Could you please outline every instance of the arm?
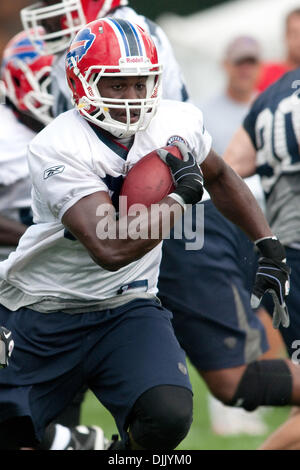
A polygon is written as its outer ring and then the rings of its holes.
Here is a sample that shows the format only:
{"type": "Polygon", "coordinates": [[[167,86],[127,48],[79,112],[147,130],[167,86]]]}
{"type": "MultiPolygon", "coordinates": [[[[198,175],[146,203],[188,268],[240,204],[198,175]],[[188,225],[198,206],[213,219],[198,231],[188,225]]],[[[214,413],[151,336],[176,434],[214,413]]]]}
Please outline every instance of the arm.
{"type": "Polygon", "coordinates": [[[27,226],[17,221],[11,220],[1,215],[0,216],[0,246],[17,246],[20,238],[26,230],[27,226]]]}
{"type": "Polygon", "coordinates": [[[251,192],[243,181],[227,163],[212,150],[201,165],[204,177],[205,186],[218,210],[227,218],[242,229],[252,241],[268,236],[272,236],[271,230],[259,206],[251,192]]]}
{"type": "Polygon", "coordinates": [[[202,165],[203,174],[206,181],[205,186],[210,193],[213,201],[222,214],[237,225],[241,227],[258,248],[261,256],[258,263],[258,269],[251,299],[251,308],[257,308],[264,294],[270,292],[274,301],[273,326],[277,329],[281,322],[283,327],[289,327],[289,316],[285,301],[289,291],[290,280],[289,279],[290,269],[286,264],[286,258],[285,249],[273,234],[261,210],[244,181],[212,150],[202,165]]]}
{"type": "MultiPolygon", "coordinates": [[[[139,215],[140,231],[148,234],[147,239],[133,239],[128,232],[131,223],[137,220],[137,217],[131,216],[124,216],[117,221],[115,219],[115,211],[110,198],[107,192],[101,191],[82,198],[63,215],[62,222],[71,232],[85,247],[94,261],[100,266],[109,271],[115,271],[128,264],[139,259],[160,243],[163,238],[162,224],[164,215],[162,211],[156,211],[150,219],[150,208],[144,211],[141,217],[139,215]],[[99,226],[105,223],[110,230],[111,235],[104,239],[100,239],[101,236],[99,226]],[[106,213],[100,217],[96,215],[101,204],[106,213]],[[151,225],[153,232],[160,235],[155,239],[151,239],[151,225]]],[[[169,227],[172,228],[175,222],[182,214],[182,206],[169,197],[165,197],[159,204],[160,207],[165,204],[174,210],[168,211],[168,215],[171,214],[169,227]]]]}
{"type": "Polygon", "coordinates": [[[175,190],[156,205],[155,211],[145,207],[138,217],[134,216],[122,216],[116,221],[114,208],[107,192],[101,191],[92,194],[81,199],[65,212],[62,218],[62,222],[85,247],[94,261],[103,268],[111,271],[115,271],[128,264],[139,259],[159,244],[164,237],[168,235],[176,220],[181,217],[186,204],[199,202],[203,193],[203,181],[201,171],[194,157],[186,151],[183,155],[183,160],[178,159],[162,148],[156,151],[161,159],[170,166],[175,186],[175,190]],[[141,237],[131,236],[131,226],[138,227],[141,237]]]}
{"type": "Polygon", "coordinates": [[[229,165],[243,178],[250,176],[254,174],[256,169],[256,151],[250,138],[248,134],[244,128],[240,127],[231,140],[223,156],[225,162],[229,165]]]}

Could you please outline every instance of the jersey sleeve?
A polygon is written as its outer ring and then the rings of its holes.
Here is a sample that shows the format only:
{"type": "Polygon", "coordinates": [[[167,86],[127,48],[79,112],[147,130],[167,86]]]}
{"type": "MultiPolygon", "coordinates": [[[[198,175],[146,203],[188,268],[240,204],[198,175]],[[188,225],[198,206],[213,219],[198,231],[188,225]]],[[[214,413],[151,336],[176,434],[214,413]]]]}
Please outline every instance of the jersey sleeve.
{"type": "Polygon", "coordinates": [[[194,153],[196,154],[196,158],[199,164],[203,162],[208,155],[212,147],[212,138],[210,134],[207,130],[204,124],[203,118],[203,114],[201,110],[193,105],[189,104],[191,114],[196,118],[195,120],[196,126],[195,133],[196,139],[194,147],[194,153]]]}
{"type": "Polygon", "coordinates": [[[102,179],[93,171],[92,164],[86,159],[80,158],[79,151],[73,153],[67,150],[58,152],[52,148],[48,148],[46,153],[44,148],[32,143],[29,147],[28,158],[29,166],[36,197],[39,199],[40,204],[47,206],[55,218],[61,220],[66,211],[82,198],[95,192],[102,191],[108,192],[108,188],[102,179]]]}

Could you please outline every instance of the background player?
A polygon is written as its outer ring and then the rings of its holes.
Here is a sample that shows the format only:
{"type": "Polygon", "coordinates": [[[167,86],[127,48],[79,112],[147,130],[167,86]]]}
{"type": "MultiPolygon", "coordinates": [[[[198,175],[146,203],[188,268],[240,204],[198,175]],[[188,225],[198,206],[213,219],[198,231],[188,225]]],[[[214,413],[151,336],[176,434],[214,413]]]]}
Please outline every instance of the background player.
{"type": "MultiPolygon", "coordinates": [[[[222,66],[226,78],[225,87],[209,99],[199,104],[205,118],[205,124],[212,137],[215,150],[222,155],[235,132],[241,124],[256,94],[255,88],[261,65],[261,48],[258,42],[252,36],[239,36],[232,39],[227,45],[223,55],[222,66]]],[[[217,434],[230,435],[242,433],[247,434],[262,434],[266,432],[266,427],[262,418],[262,408],[251,413],[239,408],[233,408],[224,405],[209,394],[208,399],[210,415],[213,429],[217,434]]],[[[246,182],[262,208],[264,207],[264,197],[258,175],[246,180],[246,182]]],[[[213,210],[213,206],[207,195],[207,199],[204,203],[206,216],[205,222],[206,232],[206,238],[208,235],[207,227],[217,225],[217,209],[213,210]]],[[[244,279],[245,289],[251,290],[253,282],[252,274],[253,270],[250,266],[241,272],[241,278],[244,279]]],[[[243,245],[248,246],[248,241],[239,236],[240,248],[236,242],[237,238],[231,237],[233,259],[237,254],[243,245]]],[[[222,246],[224,238],[229,239],[231,234],[236,232],[235,227],[230,227],[231,231],[223,232],[219,241],[215,240],[215,244],[222,246]]],[[[275,331],[270,324],[269,316],[267,318],[269,322],[263,325],[267,327],[268,342],[272,344],[275,331]]],[[[204,248],[200,254],[199,269],[202,270],[201,265],[202,256],[213,256],[206,252],[206,241],[204,241],[204,248]]],[[[219,259],[219,270],[224,271],[223,260],[219,259]]],[[[224,317],[228,316],[228,311],[224,309],[221,318],[226,322],[224,317]]],[[[219,310],[217,302],[214,309],[217,318],[219,310]]]]}
{"type": "MultiPolygon", "coordinates": [[[[281,330],[289,354],[293,359],[293,352],[297,356],[294,343],[299,337],[300,326],[299,319],[299,303],[298,288],[300,280],[299,275],[299,248],[300,244],[299,195],[299,87],[300,68],[289,72],[257,98],[244,121],[244,125],[238,131],[231,141],[225,154],[225,158],[241,176],[245,177],[255,173],[260,174],[266,197],[266,215],[275,233],[280,236],[285,246],[288,262],[292,268],[290,296],[287,303],[291,318],[290,326],[281,330]]],[[[299,409],[296,409],[290,419],[263,445],[261,449],[300,449],[299,434],[299,409]]],[[[265,298],[264,303],[270,312],[270,305],[265,298]]],[[[258,300],[254,299],[253,305],[257,306],[258,300]]],[[[299,364],[296,357],[295,363],[299,364]]],[[[295,366],[299,370],[299,365],[295,366]]]]}
{"type": "MultiPolygon", "coordinates": [[[[32,222],[31,203],[31,183],[27,161],[27,146],[37,132],[52,120],[52,112],[53,98],[50,92],[50,71],[55,56],[41,55],[44,42],[40,39],[39,44],[40,53],[35,49],[29,40],[26,32],[21,32],[12,38],[5,48],[3,58],[1,73],[4,85],[6,103],[0,106],[0,118],[3,131],[1,135],[1,175],[0,252],[1,260],[5,260],[18,244],[20,238],[32,222]]],[[[103,448],[104,444],[103,431],[97,427],[76,427],[78,423],[75,419],[76,413],[73,409],[74,405],[57,417],[56,422],[61,424],[51,424],[47,429],[45,437],[41,445],[42,449],[72,448],[89,450],[95,448],[103,448]]],[[[3,351],[9,353],[9,338],[1,337],[7,343],[3,351]]]]}
{"type": "Polygon", "coordinates": [[[71,109],[70,95],[65,76],[65,54],[71,38],[80,27],[86,23],[105,16],[115,17],[131,21],[139,25],[150,34],[157,48],[160,62],[164,64],[165,70],[163,81],[164,98],[169,99],[186,101],[188,96],[181,72],[168,39],[162,29],[156,24],[147,18],[137,13],[129,7],[127,0],[95,0],[74,0],[71,14],[65,14],[70,8],[64,0],[43,0],[38,7],[34,5],[21,10],[21,18],[24,29],[31,32],[33,38],[39,38],[37,25],[41,25],[47,30],[44,38],[49,52],[57,54],[57,58],[52,70],[52,93],[55,99],[54,104],[54,115],[56,116],[67,109],[71,109]],[[56,14],[53,16],[54,7],[56,14]]]}

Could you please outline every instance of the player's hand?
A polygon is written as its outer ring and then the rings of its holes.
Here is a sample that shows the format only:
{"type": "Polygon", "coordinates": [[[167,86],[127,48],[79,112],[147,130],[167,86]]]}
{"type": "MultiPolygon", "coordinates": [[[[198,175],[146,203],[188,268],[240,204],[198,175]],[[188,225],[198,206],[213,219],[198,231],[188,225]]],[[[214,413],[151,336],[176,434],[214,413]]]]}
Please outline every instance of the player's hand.
{"type": "Polygon", "coordinates": [[[271,293],[274,302],[273,321],[273,328],[279,328],[280,324],[286,328],[289,326],[290,322],[288,311],[285,301],[289,292],[290,284],[290,268],[286,263],[285,249],[276,238],[267,238],[255,244],[259,249],[262,256],[259,260],[259,265],[251,298],[251,307],[256,308],[258,307],[264,294],[267,292],[271,293]]]}
{"type": "Polygon", "coordinates": [[[4,368],[8,366],[8,360],[11,356],[14,346],[14,342],[12,338],[12,334],[9,330],[2,326],[0,326],[0,368],[4,368]]]}
{"type": "Polygon", "coordinates": [[[195,204],[201,200],[203,193],[203,177],[202,172],[194,156],[189,150],[185,144],[180,142],[176,142],[171,145],[175,145],[179,148],[184,160],[180,160],[164,149],[158,149],[157,152],[159,156],[170,168],[173,180],[176,188],[174,192],[181,196],[183,200],[186,204],[195,204]]]}

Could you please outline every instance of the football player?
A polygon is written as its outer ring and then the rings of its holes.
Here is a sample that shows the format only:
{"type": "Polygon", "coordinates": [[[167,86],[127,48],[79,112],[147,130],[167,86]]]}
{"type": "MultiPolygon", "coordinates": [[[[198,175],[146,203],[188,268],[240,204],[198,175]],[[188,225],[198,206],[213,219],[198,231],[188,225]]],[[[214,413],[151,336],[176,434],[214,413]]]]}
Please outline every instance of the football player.
{"type": "MultiPolygon", "coordinates": [[[[5,104],[1,106],[1,115],[3,132],[1,142],[2,146],[1,171],[0,254],[1,260],[6,259],[11,251],[15,249],[21,236],[32,222],[31,203],[31,182],[26,158],[27,146],[32,138],[46,125],[53,119],[52,112],[53,98],[50,93],[51,69],[54,59],[54,55],[45,55],[41,53],[45,44],[42,39],[38,40],[38,48],[34,48],[26,32],[21,32],[11,39],[4,50],[1,76],[3,80],[5,93],[5,104]]],[[[104,440],[103,431],[97,427],[76,427],[79,421],[74,421],[76,402],[80,398],[75,396],[74,403],[57,418],[55,422],[67,424],[70,428],[57,424],[49,425],[45,438],[42,442],[41,448],[56,449],[58,444],[69,449],[99,449],[103,447],[104,440]]],[[[6,367],[13,348],[13,344],[7,330],[3,328],[0,338],[3,343],[1,351],[0,365],[6,367]]]]}
{"type": "MultiPolygon", "coordinates": [[[[168,260],[162,266],[160,287],[163,301],[167,307],[176,305],[174,324],[178,326],[177,331],[182,347],[189,345],[189,354],[197,369],[205,369],[203,376],[214,394],[227,403],[230,397],[233,397],[246,363],[256,360],[267,347],[262,325],[252,313],[248,303],[248,291],[236,281],[237,293],[233,292],[231,283],[227,282],[223,287],[225,291],[227,318],[216,318],[216,313],[209,294],[203,305],[209,319],[204,321],[211,330],[211,336],[218,344],[213,348],[209,348],[203,355],[204,367],[199,367],[198,357],[203,349],[199,347],[199,340],[190,341],[191,334],[199,338],[199,324],[197,330],[187,313],[186,307],[190,302],[181,300],[189,297],[189,293],[193,288],[193,284],[184,288],[179,274],[182,267],[178,267],[178,258],[175,254],[184,250],[185,240],[170,240],[164,250],[164,260],[168,260]],[[216,362],[223,368],[214,375],[216,362]],[[182,296],[178,297],[177,283],[181,286],[182,296]],[[218,352],[220,341],[223,346],[222,353],[218,352]],[[229,346],[222,341],[229,336],[229,346]],[[223,371],[229,364],[235,366],[223,371]],[[170,290],[170,273],[173,283],[170,290]],[[171,294],[176,290],[176,300],[171,294]],[[231,348],[232,336],[235,347],[231,348]],[[232,312],[238,311],[238,315],[233,316],[232,312]],[[242,368],[236,368],[237,363],[242,368]]],[[[48,47],[60,55],[53,68],[53,93],[55,97],[54,113],[58,114],[70,107],[69,93],[67,89],[64,69],[65,47],[76,30],[85,22],[107,14],[124,19],[134,20],[151,33],[157,47],[160,60],[164,65],[163,83],[165,83],[163,90],[163,98],[186,100],[188,96],[168,41],[158,27],[145,18],[137,14],[127,6],[127,1],[104,1],[77,0],[71,1],[45,0],[42,4],[34,5],[22,11],[22,19],[25,29],[41,23],[47,30],[49,35],[46,39],[48,47]]],[[[252,244],[245,247],[243,243],[234,239],[234,243],[242,246],[238,256],[252,260],[252,244]]],[[[244,269],[251,269],[248,262],[240,264],[235,263],[234,269],[238,269],[242,279],[244,269]]],[[[214,259],[209,259],[209,269],[215,270],[214,259]]],[[[199,301],[193,292],[192,298],[198,309],[199,301]]],[[[206,234],[206,238],[213,240],[214,233],[206,234]]],[[[224,256],[224,272],[229,269],[224,256]]],[[[196,268],[195,263],[189,262],[190,269],[196,268]]],[[[195,261],[194,253],[189,253],[190,257],[195,261]]],[[[38,37],[38,33],[34,32],[34,37],[38,37]]],[[[204,331],[201,324],[200,331],[204,331]]]]}
{"type": "MultiPolygon", "coordinates": [[[[0,260],[6,259],[11,251],[15,248],[21,236],[32,221],[30,197],[31,184],[26,159],[27,144],[43,126],[40,122],[47,123],[50,119],[50,109],[52,101],[47,89],[49,82],[50,66],[54,57],[48,56],[41,57],[34,48],[25,33],[20,33],[9,42],[4,51],[1,72],[2,83],[6,102],[0,106],[1,135],[0,180],[0,260]]],[[[0,367],[7,367],[13,350],[14,344],[10,331],[4,327],[0,327],[0,367]]]]}
{"type": "Polygon", "coordinates": [[[162,29],[156,24],[142,15],[137,14],[133,9],[128,6],[128,0],[44,0],[21,10],[21,19],[25,30],[29,32],[35,44],[35,40],[40,38],[40,32],[39,25],[43,26],[46,30],[45,40],[47,53],[54,53],[58,55],[52,70],[52,93],[55,97],[54,108],[54,116],[72,108],[69,91],[65,76],[65,54],[70,41],[74,35],[83,25],[96,19],[107,16],[128,20],[138,24],[151,35],[157,48],[160,63],[164,64],[164,71],[163,82],[164,98],[182,101],[188,100],[188,96],[181,72],[168,39],[162,29]]]}
{"type": "MultiPolygon", "coordinates": [[[[67,48],[74,34],[85,24],[100,17],[111,16],[129,20],[139,24],[150,34],[157,48],[160,62],[164,64],[163,85],[163,98],[184,101],[188,100],[188,95],[180,69],[177,63],[171,46],[166,36],[160,27],[144,16],[136,13],[128,4],[127,0],[44,0],[21,10],[21,18],[24,28],[32,39],[34,47],[38,47],[38,42],[42,36],[45,43],[46,52],[56,54],[56,58],[51,71],[51,92],[54,97],[53,114],[56,116],[65,111],[72,108],[70,93],[65,74],[65,57],[67,48]],[[42,26],[45,31],[40,31],[42,26]]],[[[71,421],[71,415],[67,409],[68,419],[73,427],[78,422],[80,411],[80,401],[78,396],[72,406],[73,419],[71,421]]],[[[46,448],[49,442],[53,442],[54,430],[49,426],[45,435],[46,448]]]]}
{"type": "MultiPolygon", "coordinates": [[[[245,119],[243,125],[237,132],[231,141],[224,155],[226,160],[241,176],[246,177],[256,173],[260,175],[266,197],[266,216],[274,233],[279,236],[285,247],[287,261],[292,268],[291,281],[291,289],[287,302],[291,320],[289,328],[280,328],[288,353],[295,365],[289,362],[292,373],[293,396],[297,395],[299,388],[299,381],[296,374],[299,368],[298,349],[300,327],[298,310],[299,306],[298,288],[300,281],[299,263],[300,259],[300,224],[299,207],[300,203],[299,186],[300,182],[299,171],[300,166],[299,151],[299,128],[300,122],[299,87],[300,68],[286,74],[257,98],[245,119]]],[[[300,444],[298,432],[300,416],[298,408],[295,414],[261,447],[265,449],[300,449],[300,444]]],[[[254,308],[259,304],[261,295],[258,290],[252,301],[254,308]]],[[[271,297],[262,299],[265,306],[270,312],[271,297]]]]}
{"type": "Polygon", "coordinates": [[[0,161],[1,165],[0,180],[1,195],[0,206],[0,229],[1,234],[0,243],[0,256],[3,261],[18,243],[20,237],[32,221],[30,213],[31,201],[30,195],[31,185],[26,158],[27,145],[39,130],[52,119],[51,114],[52,98],[49,92],[50,69],[54,56],[42,56],[36,52],[25,32],[21,32],[11,39],[4,50],[1,75],[5,88],[6,102],[1,107],[1,154],[0,161]]]}
{"type": "MultiPolygon", "coordinates": [[[[0,402],[10,403],[0,415],[2,421],[0,442],[10,449],[20,444],[15,433],[8,434],[8,422],[19,420],[22,445],[32,445],[40,438],[44,428],[72,399],[85,382],[113,415],[122,438],[120,447],[124,449],[174,449],[188,432],[192,417],[192,395],[184,354],[175,337],[171,324],[171,314],[161,306],[157,298],[157,282],[161,253],[162,225],[166,218],[172,224],[181,216],[187,205],[198,203],[203,193],[202,169],[206,187],[220,211],[234,222],[239,224],[257,245],[280,285],[288,284],[289,277],[283,247],[273,235],[258,205],[246,185],[211,148],[211,139],[203,125],[201,112],[191,104],[165,100],[160,103],[161,68],[152,38],[140,27],[126,20],[114,18],[105,18],[89,23],[79,31],[71,44],[66,57],[66,74],[76,108],[60,115],[32,140],[29,146],[28,160],[33,184],[33,207],[35,222],[23,235],[17,249],[0,267],[2,302],[0,320],[12,330],[18,344],[10,367],[1,374],[0,402]],[[160,239],[132,239],[121,217],[117,219],[115,202],[123,178],[130,167],[151,151],[166,145],[171,135],[180,135],[183,143],[179,144],[184,159],[180,161],[164,150],[159,151],[160,156],[170,167],[176,186],[174,192],[159,202],[171,207],[171,217],[165,213],[153,218],[148,207],[144,220],[132,214],[127,222],[140,223],[150,234],[153,223],[159,227],[160,239]]],[[[271,285],[261,266],[259,274],[264,280],[264,285],[257,284],[262,295],[271,285]]]]}
{"type": "Polygon", "coordinates": [[[1,73],[5,91],[5,104],[1,105],[1,111],[0,115],[2,132],[1,137],[1,153],[0,162],[1,166],[0,181],[1,200],[0,205],[0,260],[6,259],[11,251],[17,246],[19,239],[26,229],[32,223],[31,206],[31,183],[26,158],[27,146],[30,141],[51,119],[52,96],[49,92],[51,65],[53,61],[53,56],[41,56],[34,48],[25,32],[21,32],[12,38],[4,49],[1,73]]]}

